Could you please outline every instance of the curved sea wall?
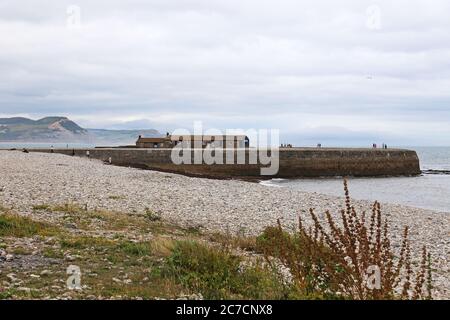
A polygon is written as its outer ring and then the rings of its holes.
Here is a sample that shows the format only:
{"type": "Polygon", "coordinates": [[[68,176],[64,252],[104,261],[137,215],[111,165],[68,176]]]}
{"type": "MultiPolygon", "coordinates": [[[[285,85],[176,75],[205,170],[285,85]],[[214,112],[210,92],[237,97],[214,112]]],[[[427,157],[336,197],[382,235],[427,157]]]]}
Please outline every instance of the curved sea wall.
{"type": "Polygon", "coordinates": [[[416,152],[411,150],[391,149],[314,149],[305,149],[301,150],[287,150],[280,153],[280,177],[298,176],[305,177],[330,176],[406,176],[417,175],[421,173],[420,168],[419,159],[416,152]]]}
{"type": "MultiPolygon", "coordinates": [[[[334,176],[408,176],[420,174],[419,160],[415,151],[399,149],[388,149],[316,148],[291,148],[279,150],[279,172],[273,176],[266,176],[266,178],[327,177],[334,176]]],[[[237,164],[237,151],[234,152],[234,164],[218,164],[208,165],[204,163],[200,164],[174,164],[171,159],[172,149],[107,148],[97,148],[95,149],[40,149],[28,150],[32,152],[51,152],[65,154],[71,156],[87,157],[87,151],[89,151],[89,157],[105,161],[110,161],[115,165],[128,166],[183,174],[187,175],[217,178],[225,178],[234,177],[261,178],[261,167],[268,167],[261,164],[258,159],[257,164],[249,164],[249,153],[256,151],[249,149],[245,151],[239,150],[245,153],[245,164],[237,164]]],[[[204,150],[195,150],[200,153],[204,150]]]]}

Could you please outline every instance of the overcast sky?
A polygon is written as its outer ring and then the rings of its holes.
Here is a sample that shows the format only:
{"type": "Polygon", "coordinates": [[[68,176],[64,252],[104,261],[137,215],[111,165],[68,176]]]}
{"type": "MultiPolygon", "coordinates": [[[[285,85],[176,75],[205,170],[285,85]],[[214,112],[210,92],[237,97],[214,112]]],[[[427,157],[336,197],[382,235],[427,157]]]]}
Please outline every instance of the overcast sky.
{"type": "Polygon", "coordinates": [[[347,1],[319,0],[311,1],[289,0],[164,0],[130,1],[0,0],[0,116],[24,116],[35,118],[51,115],[65,115],[87,128],[156,128],[163,132],[180,127],[192,127],[193,120],[201,120],[206,128],[280,128],[284,142],[299,144],[370,145],[374,142],[396,145],[450,145],[450,0],[347,1]]]}

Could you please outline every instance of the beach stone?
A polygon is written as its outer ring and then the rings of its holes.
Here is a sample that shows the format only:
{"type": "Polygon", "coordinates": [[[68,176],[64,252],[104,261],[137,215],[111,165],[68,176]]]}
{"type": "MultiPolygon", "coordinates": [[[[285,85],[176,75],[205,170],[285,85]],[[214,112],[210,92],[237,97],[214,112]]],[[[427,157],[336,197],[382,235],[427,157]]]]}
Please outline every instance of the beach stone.
{"type": "MultiPolygon", "coordinates": [[[[293,230],[297,227],[299,215],[306,226],[313,225],[308,213],[310,208],[314,208],[320,219],[324,219],[324,212],[328,210],[337,217],[344,204],[343,197],[337,197],[311,192],[305,192],[287,188],[273,187],[256,183],[232,180],[216,180],[188,177],[180,175],[153,171],[107,165],[97,160],[53,154],[35,153],[26,154],[12,151],[0,151],[0,184],[4,189],[0,196],[1,206],[12,208],[19,214],[50,223],[59,223],[65,214],[59,213],[33,210],[33,206],[40,204],[54,206],[75,203],[82,207],[87,206],[91,211],[95,208],[131,215],[143,216],[148,212],[158,213],[162,220],[175,223],[184,227],[233,235],[243,235],[254,236],[259,235],[266,227],[275,225],[278,218],[286,229],[293,230]]],[[[436,299],[450,298],[450,271],[448,262],[450,250],[450,214],[402,205],[382,203],[383,214],[388,218],[391,226],[392,243],[396,250],[400,249],[401,236],[404,226],[410,226],[411,249],[414,255],[420,254],[422,246],[426,245],[433,258],[433,267],[435,271],[436,299]]],[[[354,200],[353,205],[358,212],[371,211],[372,201],[354,200]]],[[[6,251],[1,245],[0,254],[0,264],[15,263],[16,259],[6,263],[6,251]]],[[[31,248],[36,247],[32,239],[28,239],[22,244],[31,248]]],[[[73,261],[74,256],[70,254],[66,261],[73,261]]],[[[97,232],[102,233],[101,225],[97,225],[97,232]]],[[[115,267],[105,261],[105,266],[115,267]]],[[[70,232],[81,232],[77,228],[70,232]]]]}
{"type": "Polygon", "coordinates": [[[40,275],[43,276],[48,276],[52,274],[53,273],[49,270],[45,270],[41,271],[40,275]]]}

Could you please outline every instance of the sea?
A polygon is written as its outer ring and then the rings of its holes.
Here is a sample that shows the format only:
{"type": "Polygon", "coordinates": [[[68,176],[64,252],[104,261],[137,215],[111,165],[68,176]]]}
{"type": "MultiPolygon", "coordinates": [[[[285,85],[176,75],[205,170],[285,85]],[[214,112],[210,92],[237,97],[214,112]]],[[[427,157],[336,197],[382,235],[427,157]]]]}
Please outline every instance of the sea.
{"type": "MultiPolygon", "coordinates": [[[[450,147],[403,147],[416,151],[420,159],[422,175],[413,177],[388,177],[366,178],[349,178],[349,186],[351,197],[355,199],[377,201],[388,203],[398,204],[444,212],[450,212],[450,147]]],[[[335,178],[293,179],[274,179],[262,182],[262,184],[274,187],[290,188],[309,192],[313,192],[336,196],[343,196],[343,177],[335,178]]]]}
{"type": "MultiPolygon", "coordinates": [[[[422,172],[421,176],[406,177],[349,178],[349,187],[351,195],[354,199],[377,201],[388,203],[399,204],[450,213],[450,147],[412,147],[404,147],[405,148],[417,151],[420,161],[422,172]]],[[[274,179],[261,182],[262,184],[273,187],[290,188],[305,191],[337,196],[343,196],[343,177],[334,178],[315,178],[293,179],[274,179]]],[[[95,146],[86,144],[46,143],[0,143],[0,149],[45,148],[86,148],[95,146]]]]}

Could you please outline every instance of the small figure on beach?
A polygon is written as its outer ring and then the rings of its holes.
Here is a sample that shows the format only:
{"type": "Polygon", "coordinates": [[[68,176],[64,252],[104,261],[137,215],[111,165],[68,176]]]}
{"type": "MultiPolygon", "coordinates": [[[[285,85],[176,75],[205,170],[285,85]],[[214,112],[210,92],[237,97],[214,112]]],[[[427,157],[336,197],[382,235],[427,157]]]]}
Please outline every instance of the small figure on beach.
{"type": "Polygon", "coordinates": [[[86,152],[86,157],[90,158],[90,152],[88,149],[86,152]]]}
{"type": "Polygon", "coordinates": [[[107,158],[109,159],[103,160],[103,163],[106,164],[112,165],[112,157],[107,158]]]}

